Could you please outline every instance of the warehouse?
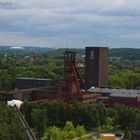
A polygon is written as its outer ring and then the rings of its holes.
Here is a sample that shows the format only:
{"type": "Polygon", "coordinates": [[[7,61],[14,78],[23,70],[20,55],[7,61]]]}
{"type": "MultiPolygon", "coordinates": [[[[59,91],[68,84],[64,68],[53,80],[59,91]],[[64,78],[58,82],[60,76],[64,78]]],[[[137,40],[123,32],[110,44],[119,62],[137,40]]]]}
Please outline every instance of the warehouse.
{"type": "Polygon", "coordinates": [[[93,92],[97,94],[100,94],[99,101],[104,103],[107,106],[112,106],[112,104],[117,103],[128,105],[132,105],[131,106],[140,108],[140,90],[126,89],[118,89],[102,88],[91,88],[87,91],[92,92],[93,92]]]}

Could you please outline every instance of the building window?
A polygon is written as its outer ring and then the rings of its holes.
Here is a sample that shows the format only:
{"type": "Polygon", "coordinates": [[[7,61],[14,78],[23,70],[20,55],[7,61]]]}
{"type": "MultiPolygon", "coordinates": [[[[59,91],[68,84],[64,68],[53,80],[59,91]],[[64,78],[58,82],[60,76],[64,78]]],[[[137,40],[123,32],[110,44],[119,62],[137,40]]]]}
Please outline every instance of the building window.
{"type": "Polygon", "coordinates": [[[94,58],[94,51],[92,49],[90,52],[90,59],[93,60],[94,58]]]}

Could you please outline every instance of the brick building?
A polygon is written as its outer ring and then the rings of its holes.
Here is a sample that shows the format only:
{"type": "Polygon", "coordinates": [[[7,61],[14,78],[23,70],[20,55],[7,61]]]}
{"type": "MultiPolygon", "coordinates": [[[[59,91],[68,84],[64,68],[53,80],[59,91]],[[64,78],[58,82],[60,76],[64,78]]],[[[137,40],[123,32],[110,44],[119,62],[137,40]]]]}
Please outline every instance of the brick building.
{"type": "Polygon", "coordinates": [[[128,105],[135,107],[136,107],[140,108],[140,90],[126,89],[117,89],[101,88],[91,88],[87,91],[91,92],[89,91],[96,93],[96,94],[100,94],[99,101],[104,103],[107,106],[111,106],[115,103],[123,104],[128,105]]]}
{"type": "Polygon", "coordinates": [[[51,79],[41,78],[32,78],[20,77],[16,79],[15,86],[16,89],[21,89],[19,90],[26,89],[35,88],[42,87],[46,87],[50,85],[51,85],[51,81],[53,81],[51,79]]]}
{"type": "Polygon", "coordinates": [[[93,86],[96,87],[107,87],[108,85],[108,48],[104,47],[86,47],[86,51],[85,72],[85,83],[87,88],[89,88],[93,86]]]}

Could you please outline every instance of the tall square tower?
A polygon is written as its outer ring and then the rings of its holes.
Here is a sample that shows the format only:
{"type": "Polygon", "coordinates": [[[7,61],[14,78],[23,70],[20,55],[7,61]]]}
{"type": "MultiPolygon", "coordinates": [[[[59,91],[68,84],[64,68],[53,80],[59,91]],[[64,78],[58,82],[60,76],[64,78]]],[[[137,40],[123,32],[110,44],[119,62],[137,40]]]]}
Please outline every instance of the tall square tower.
{"type": "Polygon", "coordinates": [[[108,48],[106,47],[86,47],[86,51],[85,66],[85,83],[87,88],[89,88],[93,86],[96,87],[107,87],[108,85],[108,48]]]}

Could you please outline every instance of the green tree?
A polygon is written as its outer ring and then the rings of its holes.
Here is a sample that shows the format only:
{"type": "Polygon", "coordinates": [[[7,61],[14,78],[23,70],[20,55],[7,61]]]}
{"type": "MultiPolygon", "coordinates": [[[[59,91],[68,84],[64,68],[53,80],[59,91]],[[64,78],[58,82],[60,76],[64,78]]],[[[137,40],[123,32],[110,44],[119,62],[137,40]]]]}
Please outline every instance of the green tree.
{"type": "Polygon", "coordinates": [[[72,122],[68,121],[67,121],[65,126],[64,129],[64,139],[69,139],[69,140],[75,137],[76,136],[76,132],[72,122]]]}
{"type": "Polygon", "coordinates": [[[41,140],[70,140],[75,137],[80,137],[85,134],[85,130],[83,126],[78,125],[76,128],[74,127],[72,122],[68,121],[67,121],[65,125],[64,129],[61,129],[55,126],[54,126],[47,128],[45,132],[43,138],[42,136],[41,140]]]}
{"type": "Polygon", "coordinates": [[[99,121],[100,125],[103,125],[106,121],[108,114],[107,115],[107,110],[104,104],[102,103],[96,103],[98,104],[93,104],[91,105],[95,106],[96,110],[98,111],[99,121]]]}
{"type": "Polygon", "coordinates": [[[113,106],[113,110],[114,109],[116,113],[115,114],[114,121],[115,125],[122,125],[120,126],[124,129],[128,127],[128,128],[132,128],[132,127],[134,123],[137,110],[129,106],[116,104],[113,106]]]}
{"type": "Polygon", "coordinates": [[[45,130],[47,126],[47,111],[46,110],[34,109],[33,108],[31,115],[31,119],[33,128],[37,131],[37,135],[40,139],[41,137],[45,131],[45,130]]]}
{"type": "Polygon", "coordinates": [[[78,125],[77,124],[76,130],[75,128],[76,134],[79,138],[80,137],[86,134],[86,133],[85,129],[83,125],[82,126],[78,125]]]}
{"type": "Polygon", "coordinates": [[[27,140],[27,136],[23,127],[20,121],[20,119],[18,115],[16,113],[12,107],[7,107],[7,106],[4,102],[0,101],[0,139],[5,140],[3,139],[10,140],[12,139],[13,140],[21,139],[19,140],[27,140]]]}
{"type": "Polygon", "coordinates": [[[25,101],[21,106],[20,108],[22,113],[24,114],[26,120],[30,126],[31,128],[32,126],[32,120],[31,122],[32,118],[31,120],[31,115],[33,108],[37,107],[31,103],[27,101],[25,101]]]}
{"type": "Polygon", "coordinates": [[[106,120],[105,124],[101,127],[104,129],[111,129],[113,126],[113,122],[112,118],[108,117],[106,120]]]}
{"type": "Polygon", "coordinates": [[[134,129],[136,130],[140,130],[140,113],[137,113],[136,116],[134,124],[134,129]]]}

